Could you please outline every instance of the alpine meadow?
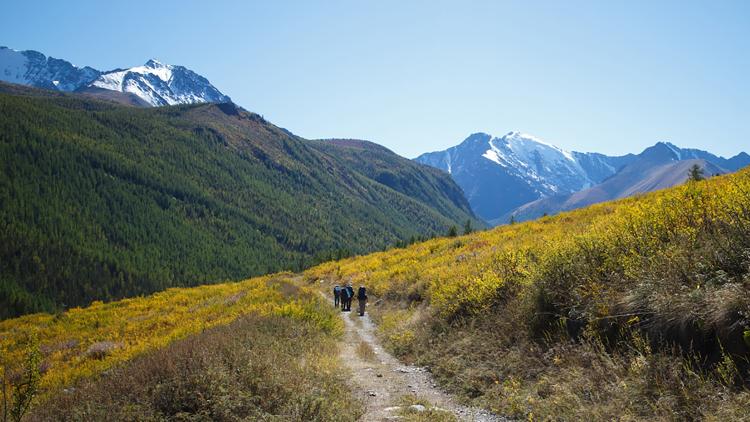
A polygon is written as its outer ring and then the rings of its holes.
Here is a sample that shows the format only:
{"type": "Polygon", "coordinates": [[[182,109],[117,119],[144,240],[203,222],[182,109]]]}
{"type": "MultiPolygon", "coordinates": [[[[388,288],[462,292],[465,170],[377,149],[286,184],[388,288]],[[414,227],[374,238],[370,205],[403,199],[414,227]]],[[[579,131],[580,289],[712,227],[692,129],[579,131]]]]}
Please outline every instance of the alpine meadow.
{"type": "Polygon", "coordinates": [[[750,77],[750,3],[734,0],[719,2],[530,2],[492,0],[423,2],[192,2],[131,0],[126,6],[94,1],[59,2],[29,0],[5,4],[0,23],[0,422],[73,421],[457,422],[574,421],[750,422],[750,77]]]}

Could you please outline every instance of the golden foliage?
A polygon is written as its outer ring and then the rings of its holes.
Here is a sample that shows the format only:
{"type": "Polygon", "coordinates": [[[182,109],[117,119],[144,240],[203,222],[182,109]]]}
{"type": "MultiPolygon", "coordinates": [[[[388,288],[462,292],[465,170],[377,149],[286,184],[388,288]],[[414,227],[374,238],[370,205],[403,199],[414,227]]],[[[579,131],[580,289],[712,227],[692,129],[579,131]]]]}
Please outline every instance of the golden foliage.
{"type": "Polygon", "coordinates": [[[48,393],[72,384],[79,379],[97,374],[146,351],[163,347],[176,340],[218,325],[228,324],[242,315],[253,313],[260,315],[279,315],[313,322],[328,332],[336,333],[342,330],[340,320],[316,309],[316,304],[320,299],[316,293],[309,289],[288,288],[292,284],[287,274],[255,278],[240,282],[187,288],[174,288],[146,297],[133,298],[109,303],[94,302],[89,307],[72,309],[58,315],[36,314],[0,322],[0,366],[13,368],[22,360],[28,337],[37,338],[43,355],[45,372],[41,381],[42,393],[48,393]]]}

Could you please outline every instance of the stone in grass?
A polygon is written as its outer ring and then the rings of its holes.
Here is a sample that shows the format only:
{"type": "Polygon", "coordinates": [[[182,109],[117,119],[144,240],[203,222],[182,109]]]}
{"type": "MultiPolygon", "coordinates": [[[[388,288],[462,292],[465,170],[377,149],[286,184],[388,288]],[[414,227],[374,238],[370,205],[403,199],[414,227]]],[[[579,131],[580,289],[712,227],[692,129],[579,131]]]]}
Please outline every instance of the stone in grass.
{"type": "Polygon", "coordinates": [[[102,359],[116,349],[121,348],[123,344],[110,341],[101,341],[91,344],[86,352],[86,356],[95,359],[102,359]]]}
{"type": "Polygon", "coordinates": [[[426,407],[420,404],[414,404],[409,406],[409,410],[420,413],[425,411],[427,410],[426,407]]]}

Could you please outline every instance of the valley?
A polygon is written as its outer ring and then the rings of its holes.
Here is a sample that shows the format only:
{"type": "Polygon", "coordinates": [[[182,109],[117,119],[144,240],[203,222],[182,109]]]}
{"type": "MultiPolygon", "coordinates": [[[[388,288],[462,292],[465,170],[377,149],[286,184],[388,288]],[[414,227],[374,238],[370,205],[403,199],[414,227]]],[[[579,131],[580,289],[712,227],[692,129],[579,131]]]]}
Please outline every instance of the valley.
{"type": "Polygon", "coordinates": [[[748,150],[750,2],[591,2],[530,4],[518,1],[434,2],[178,2],[44,2],[30,0],[4,4],[0,34],[0,422],[72,421],[233,422],[504,422],[509,421],[750,422],[750,156],[748,150]]]}
{"type": "MultiPolygon", "coordinates": [[[[23,362],[33,332],[44,363],[37,411],[43,412],[46,399],[59,403],[60,390],[81,383],[102,392],[97,376],[122,362],[128,362],[203,331],[233,323],[245,315],[277,315],[315,324],[340,342],[324,359],[349,368],[333,385],[347,385],[359,405],[342,420],[367,414],[373,396],[363,396],[363,378],[378,370],[402,367],[383,352],[382,346],[418,374],[426,366],[438,385],[463,405],[481,407],[508,418],[540,417],[666,419],[673,417],[675,401],[680,403],[680,419],[736,419],[743,415],[750,397],[743,388],[750,345],[747,341],[747,256],[750,221],[750,171],[742,171],[637,197],[597,205],[532,222],[504,226],[459,237],[444,237],[402,248],[321,264],[298,275],[281,274],[235,283],[171,290],[148,297],[70,310],[60,315],[32,315],[0,322],[0,342],[6,366],[23,362]],[[342,281],[367,286],[372,299],[367,311],[375,324],[335,311],[319,293],[342,281]],[[342,346],[350,351],[339,356],[342,346]],[[102,344],[112,344],[99,353],[102,344]]],[[[439,409],[407,416],[443,415],[451,406],[425,389],[423,398],[398,398],[417,389],[411,379],[389,374],[394,395],[375,410],[430,402],[439,409]]],[[[123,406],[106,400],[106,406],[123,406]]]]}
{"type": "Polygon", "coordinates": [[[373,148],[367,168],[351,159],[350,146],[305,140],[229,103],[150,108],[128,107],[75,94],[62,94],[0,83],[0,154],[4,165],[0,182],[0,281],[0,314],[2,318],[85,305],[94,300],[109,300],[155,292],[173,286],[190,286],[288,270],[299,270],[329,259],[378,250],[420,237],[429,238],[468,221],[481,228],[459,189],[446,174],[416,164],[383,148],[373,148]]]}

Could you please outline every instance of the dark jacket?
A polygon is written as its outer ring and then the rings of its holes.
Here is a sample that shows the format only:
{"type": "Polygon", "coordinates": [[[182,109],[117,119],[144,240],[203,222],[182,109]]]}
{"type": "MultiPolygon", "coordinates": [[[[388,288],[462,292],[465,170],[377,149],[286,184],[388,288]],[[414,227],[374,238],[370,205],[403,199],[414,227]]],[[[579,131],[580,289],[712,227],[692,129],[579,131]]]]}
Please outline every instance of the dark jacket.
{"type": "Polygon", "coordinates": [[[357,295],[357,298],[361,300],[366,299],[367,299],[366,290],[366,288],[364,287],[359,287],[357,295]]]}
{"type": "Polygon", "coordinates": [[[334,296],[336,297],[340,297],[341,292],[342,288],[339,286],[335,286],[333,289],[334,296]]]}
{"type": "Polygon", "coordinates": [[[354,290],[352,286],[346,286],[347,293],[347,297],[349,298],[353,298],[354,296],[354,290]]]}

